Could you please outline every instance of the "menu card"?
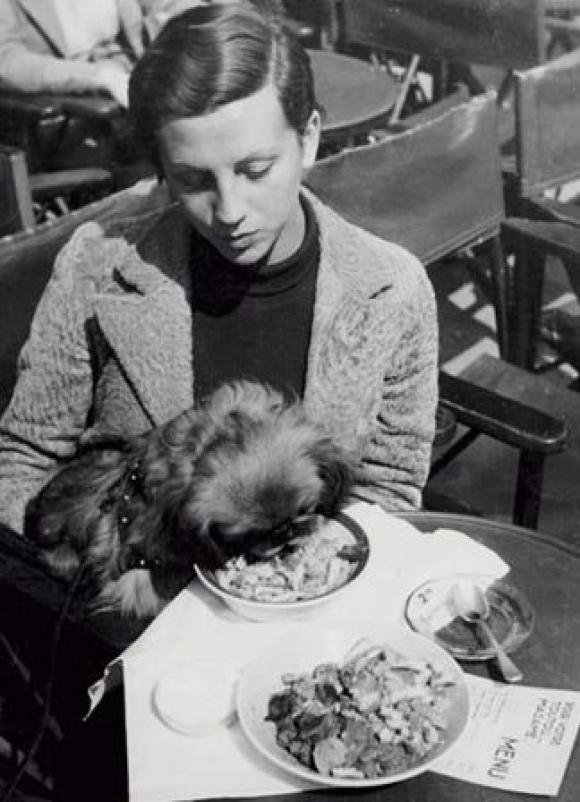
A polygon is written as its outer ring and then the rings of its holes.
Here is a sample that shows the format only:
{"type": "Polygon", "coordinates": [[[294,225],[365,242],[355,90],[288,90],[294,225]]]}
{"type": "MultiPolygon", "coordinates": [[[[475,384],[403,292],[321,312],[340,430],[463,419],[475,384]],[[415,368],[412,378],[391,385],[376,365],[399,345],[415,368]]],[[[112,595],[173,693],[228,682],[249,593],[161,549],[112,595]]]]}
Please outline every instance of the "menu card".
{"type": "Polygon", "coordinates": [[[471,698],[471,714],[467,729],[455,747],[437,765],[437,773],[495,788],[523,793],[553,796],[558,794],[570,755],[575,742],[580,721],[580,693],[572,691],[509,685],[466,674],[471,698]]]}

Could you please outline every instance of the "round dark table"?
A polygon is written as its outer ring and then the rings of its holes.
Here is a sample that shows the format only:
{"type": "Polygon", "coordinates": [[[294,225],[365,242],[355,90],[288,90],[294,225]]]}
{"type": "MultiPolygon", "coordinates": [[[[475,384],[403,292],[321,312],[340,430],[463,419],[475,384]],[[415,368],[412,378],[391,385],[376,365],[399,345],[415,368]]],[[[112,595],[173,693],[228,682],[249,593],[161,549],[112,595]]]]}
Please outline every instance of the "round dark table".
{"type": "Polygon", "coordinates": [[[369,130],[384,121],[394,105],[399,92],[399,87],[395,80],[386,72],[376,68],[369,62],[332,51],[320,50],[308,50],[315,82],[316,95],[322,114],[322,142],[347,140],[369,130]]]}
{"type": "MultiPolygon", "coordinates": [[[[517,662],[524,672],[525,685],[580,690],[580,551],[561,542],[521,528],[488,520],[459,515],[419,512],[402,516],[425,533],[443,527],[461,531],[497,552],[511,565],[510,582],[525,593],[535,608],[536,622],[533,634],[517,652],[517,662]]],[[[106,696],[89,721],[70,737],[64,753],[59,800],[116,802],[127,798],[126,758],[122,688],[106,696]]],[[[426,773],[408,781],[382,788],[356,792],[332,791],[333,798],[341,802],[408,802],[532,802],[540,797],[508,792],[467,783],[432,773],[426,773]]],[[[578,802],[580,787],[580,745],[576,742],[557,801],[562,802],[578,802]]],[[[301,802],[310,797],[322,798],[324,792],[284,795],[285,802],[301,802]]],[[[464,665],[467,670],[489,677],[492,663],[464,665]]],[[[279,797],[259,797],[260,802],[279,802],[279,797]]]]}

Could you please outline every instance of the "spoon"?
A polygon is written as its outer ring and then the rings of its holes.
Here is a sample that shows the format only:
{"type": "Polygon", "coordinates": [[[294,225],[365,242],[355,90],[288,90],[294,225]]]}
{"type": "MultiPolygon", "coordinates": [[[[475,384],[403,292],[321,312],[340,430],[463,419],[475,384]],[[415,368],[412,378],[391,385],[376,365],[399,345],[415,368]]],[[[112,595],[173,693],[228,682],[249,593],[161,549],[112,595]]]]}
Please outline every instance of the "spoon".
{"type": "Polygon", "coordinates": [[[453,601],[457,612],[462,619],[477,628],[482,634],[495,653],[499,668],[506,682],[518,682],[523,678],[523,674],[507,654],[494,635],[487,623],[490,613],[489,604],[485,594],[479,586],[471,582],[464,581],[456,583],[453,589],[453,601]]]}

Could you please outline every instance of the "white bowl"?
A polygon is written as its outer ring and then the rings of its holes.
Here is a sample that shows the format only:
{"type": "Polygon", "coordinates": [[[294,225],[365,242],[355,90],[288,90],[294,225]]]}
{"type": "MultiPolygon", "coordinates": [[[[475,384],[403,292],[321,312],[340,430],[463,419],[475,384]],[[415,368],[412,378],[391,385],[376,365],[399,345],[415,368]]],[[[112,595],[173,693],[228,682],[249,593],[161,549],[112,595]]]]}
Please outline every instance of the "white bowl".
{"type": "Polygon", "coordinates": [[[319,596],[293,601],[265,601],[245,598],[230,591],[219,584],[213,571],[195,566],[195,571],[199,580],[209,592],[221,599],[234,613],[248,620],[260,622],[270,621],[277,618],[306,618],[321,607],[330,603],[346,592],[363,573],[369,559],[369,541],[361,527],[345,513],[339,513],[336,518],[328,522],[328,526],[340,526],[346,528],[354,537],[360,549],[360,558],[353,573],[344,584],[330,590],[319,596]]]}
{"type": "Polygon", "coordinates": [[[238,717],[244,733],[258,751],[277,766],[303,779],[329,786],[348,787],[364,787],[388,784],[407,779],[434,768],[439,760],[457,743],[469,719],[469,695],[463,672],[453,658],[442,648],[427,638],[407,630],[394,628],[380,622],[352,621],[326,625],[302,624],[274,643],[245,669],[238,685],[237,702],[238,717]],[[455,683],[445,690],[448,701],[444,739],[431,750],[423,759],[404,770],[394,771],[378,778],[366,779],[326,776],[301,764],[276,742],[276,724],[265,720],[270,697],[283,689],[282,675],[309,673],[319,664],[330,662],[343,663],[349,651],[358,653],[359,643],[390,646],[406,658],[425,660],[444,672],[455,683]]]}

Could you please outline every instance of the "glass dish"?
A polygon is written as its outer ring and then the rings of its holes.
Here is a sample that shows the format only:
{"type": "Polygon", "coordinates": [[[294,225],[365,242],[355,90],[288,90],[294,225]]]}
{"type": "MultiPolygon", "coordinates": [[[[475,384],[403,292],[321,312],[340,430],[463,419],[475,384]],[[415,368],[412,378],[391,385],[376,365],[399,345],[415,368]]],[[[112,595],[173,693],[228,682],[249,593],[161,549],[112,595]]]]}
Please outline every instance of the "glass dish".
{"type": "Polygon", "coordinates": [[[490,608],[490,614],[487,622],[495,636],[506,652],[514,652],[529,636],[533,630],[535,618],[532,606],[521,590],[503,580],[495,580],[491,577],[474,574],[456,574],[426,582],[413,591],[407,601],[405,613],[408,622],[414,630],[431,638],[457,659],[463,661],[484,661],[494,658],[495,651],[478,640],[476,628],[459,618],[455,610],[453,600],[453,587],[460,579],[474,582],[484,589],[490,608]]]}

